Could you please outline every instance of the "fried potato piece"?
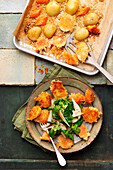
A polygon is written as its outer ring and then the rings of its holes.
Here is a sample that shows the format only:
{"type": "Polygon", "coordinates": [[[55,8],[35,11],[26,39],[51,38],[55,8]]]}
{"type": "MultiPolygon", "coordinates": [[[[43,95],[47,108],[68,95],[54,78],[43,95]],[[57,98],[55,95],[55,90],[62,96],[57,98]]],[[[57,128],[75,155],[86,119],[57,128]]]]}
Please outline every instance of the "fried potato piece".
{"type": "Polygon", "coordinates": [[[41,108],[38,106],[34,106],[31,110],[27,118],[27,120],[33,120],[34,119],[41,114],[41,108]]]}
{"type": "Polygon", "coordinates": [[[57,32],[53,38],[54,45],[59,48],[64,46],[66,43],[66,39],[65,35],[61,32],[58,33],[57,32]]]}
{"type": "Polygon", "coordinates": [[[48,133],[46,132],[44,132],[42,136],[41,135],[40,140],[51,141],[51,140],[48,133]]]}
{"type": "Polygon", "coordinates": [[[48,119],[49,115],[49,111],[45,109],[43,110],[42,110],[40,115],[35,119],[33,120],[36,122],[42,123],[46,123],[48,119]]]}
{"type": "Polygon", "coordinates": [[[89,89],[88,87],[85,93],[85,104],[91,104],[94,100],[94,95],[89,89]]]}
{"type": "Polygon", "coordinates": [[[51,83],[50,89],[52,93],[55,98],[55,100],[61,98],[66,98],[67,96],[67,91],[64,87],[62,83],[63,82],[58,80],[58,81],[53,80],[51,83]]]}
{"type": "Polygon", "coordinates": [[[37,40],[37,43],[36,52],[41,51],[42,53],[42,50],[46,50],[46,49],[48,45],[48,39],[41,37],[37,40]]]}
{"type": "Polygon", "coordinates": [[[72,97],[76,103],[79,104],[83,104],[85,100],[85,96],[83,96],[83,95],[79,93],[75,94],[76,93],[71,93],[71,96],[70,94],[68,99],[72,101],[72,97]]]}
{"type": "Polygon", "coordinates": [[[101,33],[99,28],[97,27],[99,26],[93,25],[89,25],[88,27],[87,25],[87,30],[92,33],[96,35],[99,35],[101,33]]]}
{"type": "Polygon", "coordinates": [[[65,32],[72,31],[74,27],[75,23],[75,16],[74,15],[72,16],[68,14],[65,13],[64,16],[63,14],[59,22],[59,26],[61,30],[65,32]]]}
{"type": "Polygon", "coordinates": [[[88,55],[89,51],[89,49],[86,43],[85,42],[81,42],[77,44],[76,49],[76,53],[79,60],[83,63],[86,59],[88,55]]]}
{"type": "Polygon", "coordinates": [[[70,137],[67,138],[62,135],[59,136],[57,142],[58,140],[57,147],[62,147],[63,149],[67,149],[71,148],[74,144],[74,141],[69,138],[70,137]]]}
{"type": "Polygon", "coordinates": [[[71,54],[67,51],[65,50],[63,53],[63,55],[65,59],[66,63],[67,63],[71,65],[78,65],[79,63],[79,62],[78,58],[76,54],[71,54]]]}
{"type": "Polygon", "coordinates": [[[97,122],[98,119],[102,113],[98,111],[98,109],[94,107],[92,107],[86,108],[86,107],[82,109],[83,115],[82,113],[83,119],[86,121],[84,122],[92,123],[97,122]]]}
{"type": "Polygon", "coordinates": [[[83,140],[88,140],[89,135],[90,137],[90,133],[88,133],[88,131],[85,125],[83,124],[81,124],[80,128],[79,126],[80,132],[79,134],[78,132],[79,137],[85,139],[83,140]]]}
{"type": "MultiPolygon", "coordinates": [[[[43,92],[38,96],[37,101],[39,101],[39,105],[44,108],[47,108],[51,106],[51,103],[52,97],[49,93],[45,92],[43,92]]],[[[36,97],[35,100],[36,102],[36,97]]]]}

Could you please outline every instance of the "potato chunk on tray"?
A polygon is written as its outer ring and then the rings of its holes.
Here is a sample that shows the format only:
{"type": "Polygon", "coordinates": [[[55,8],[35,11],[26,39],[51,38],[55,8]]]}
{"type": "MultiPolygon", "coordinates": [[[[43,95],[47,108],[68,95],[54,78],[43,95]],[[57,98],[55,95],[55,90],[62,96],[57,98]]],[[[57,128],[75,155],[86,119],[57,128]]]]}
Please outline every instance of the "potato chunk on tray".
{"type": "Polygon", "coordinates": [[[65,32],[72,31],[74,27],[75,23],[75,16],[72,16],[68,14],[64,14],[64,16],[63,14],[59,22],[59,26],[61,30],[65,32]]]}

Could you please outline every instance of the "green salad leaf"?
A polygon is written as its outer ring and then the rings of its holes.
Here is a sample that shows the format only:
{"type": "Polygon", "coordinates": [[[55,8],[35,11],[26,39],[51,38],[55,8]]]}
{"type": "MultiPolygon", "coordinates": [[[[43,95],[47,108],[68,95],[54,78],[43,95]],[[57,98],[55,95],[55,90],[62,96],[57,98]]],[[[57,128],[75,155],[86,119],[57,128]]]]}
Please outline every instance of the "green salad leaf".
{"type": "Polygon", "coordinates": [[[50,129],[49,134],[50,137],[54,137],[56,133],[57,134],[60,134],[61,132],[61,127],[57,125],[54,126],[50,129]]]}
{"type": "MultiPolygon", "coordinates": [[[[66,130],[62,130],[60,126],[55,122],[47,122],[50,123],[53,125],[54,125],[49,131],[49,135],[50,137],[54,137],[55,134],[60,134],[61,132],[62,131],[66,137],[68,137],[74,141],[74,133],[77,134],[80,132],[80,128],[78,127],[82,124],[83,120],[83,117],[80,118],[74,125],[72,124],[73,116],[72,116],[74,108],[73,103],[72,101],[67,98],[65,99],[61,98],[55,101],[54,102],[54,107],[49,107],[48,110],[52,110],[53,119],[55,119],[59,121],[60,122],[62,122],[67,129],[66,130]],[[68,127],[65,123],[61,118],[58,113],[58,112],[60,109],[62,113],[66,120],[70,126],[70,128],[68,128],[68,127]]],[[[81,109],[81,107],[83,106],[79,105],[81,109]]]]}
{"type": "Polygon", "coordinates": [[[78,127],[82,124],[83,120],[83,117],[82,117],[76,122],[78,123],[76,123],[71,127],[74,133],[77,134],[80,132],[80,128],[78,127]]]}
{"type": "Polygon", "coordinates": [[[62,130],[62,131],[67,139],[68,136],[71,140],[75,141],[74,140],[74,137],[72,133],[71,128],[67,130],[62,130]]]}

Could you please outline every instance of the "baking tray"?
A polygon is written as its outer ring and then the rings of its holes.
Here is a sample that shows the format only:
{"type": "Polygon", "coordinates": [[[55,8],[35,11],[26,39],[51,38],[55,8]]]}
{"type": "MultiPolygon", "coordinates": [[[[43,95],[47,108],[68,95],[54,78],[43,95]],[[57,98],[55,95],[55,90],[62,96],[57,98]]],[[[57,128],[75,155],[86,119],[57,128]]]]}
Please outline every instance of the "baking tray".
{"type": "MultiPolygon", "coordinates": [[[[93,71],[86,70],[82,68],[75,66],[73,66],[68,64],[55,59],[47,56],[48,55],[44,53],[43,55],[39,54],[33,50],[33,47],[24,43],[20,41],[14,36],[13,37],[13,42],[16,48],[20,50],[33,55],[37,57],[39,57],[46,60],[51,61],[51,62],[56,63],[65,67],[72,69],[76,71],[78,71],[87,75],[94,75],[98,73],[100,71],[97,69],[95,67],[93,71]]],[[[98,60],[98,63],[101,67],[103,63],[108,49],[110,43],[112,38],[113,32],[113,23],[111,27],[111,28],[106,40],[104,45],[102,49],[98,60]]],[[[26,8],[29,2],[29,0],[28,0],[26,5],[25,8],[26,8]]]]}

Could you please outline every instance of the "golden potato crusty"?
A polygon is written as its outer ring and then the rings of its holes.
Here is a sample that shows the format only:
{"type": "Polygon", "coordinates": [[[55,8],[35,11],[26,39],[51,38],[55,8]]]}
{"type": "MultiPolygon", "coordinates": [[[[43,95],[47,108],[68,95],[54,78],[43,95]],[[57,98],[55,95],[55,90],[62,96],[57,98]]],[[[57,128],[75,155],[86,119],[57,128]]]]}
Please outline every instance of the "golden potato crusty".
{"type": "Polygon", "coordinates": [[[53,38],[54,45],[59,48],[64,46],[66,43],[66,38],[64,34],[65,33],[60,32],[56,34],[55,35],[53,38]]]}
{"type": "Polygon", "coordinates": [[[79,60],[83,63],[86,59],[88,55],[89,51],[89,49],[86,43],[85,42],[81,42],[77,44],[76,49],[76,53],[79,60]]]}
{"type": "Polygon", "coordinates": [[[92,123],[97,122],[97,120],[100,116],[102,113],[98,111],[98,109],[94,107],[88,107],[90,108],[86,107],[82,109],[83,115],[82,113],[83,119],[86,121],[84,122],[92,123]]]}
{"type": "Polygon", "coordinates": [[[79,63],[79,62],[78,58],[76,54],[71,54],[67,51],[65,50],[63,53],[63,55],[65,59],[66,63],[67,63],[71,65],[78,65],[79,63]]]}
{"type": "Polygon", "coordinates": [[[91,104],[94,100],[94,95],[91,90],[90,91],[88,87],[85,93],[85,104],[91,104]]]}
{"type": "Polygon", "coordinates": [[[33,120],[36,122],[42,123],[46,123],[48,119],[49,113],[49,111],[45,109],[43,110],[42,110],[40,115],[35,119],[33,120]]]}
{"type": "Polygon", "coordinates": [[[63,31],[65,32],[72,31],[74,27],[75,23],[75,16],[71,16],[70,14],[66,14],[66,13],[62,15],[60,20],[59,23],[59,28],[63,31]]]}
{"type": "Polygon", "coordinates": [[[62,135],[59,136],[57,141],[58,141],[57,145],[58,147],[62,147],[64,149],[68,149],[74,145],[74,141],[69,138],[70,137],[67,138],[62,135]]]}
{"type": "Polygon", "coordinates": [[[38,37],[36,49],[37,53],[39,51],[41,51],[42,54],[42,50],[46,50],[46,49],[48,45],[48,39],[41,37],[39,39],[38,37]]]}
{"type": "Polygon", "coordinates": [[[41,108],[38,106],[34,106],[31,110],[27,118],[27,120],[33,120],[34,119],[41,114],[41,108]]]}
{"type": "Polygon", "coordinates": [[[83,104],[85,100],[85,96],[83,96],[83,95],[79,93],[75,94],[76,93],[72,93],[70,94],[68,99],[72,101],[72,97],[74,100],[77,104],[83,104]]]}
{"type": "MultiPolygon", "coordinates": [[[[51,103],[52,97],[49,93],[45,92],[43,92],[38,96],[37,101],[39,101],[39,105],[44,108],[47,108],[51,106],[51,103]]],[[[36,100],[36,99],[35,98],[35,100],[36,100]]]]}
{"type": "Polygon", "coordinates": [[[80,128],[79,126],[80,132],[79,134],[78,132],[79,137],[85,139],[83,140],[88,140],[89,135],[90,137],[90,133],[88,133],[88,131],[85,125],[83,124],[81,124],[80,128]]]}
{"type": "Polygon", "coordinates": [[[53,80],[51,83],[50,89],[52,93],[55,98],[55,100],[61,98],[66,98],[67,96],[67,91],[64,87],[62,83],[63,82],[58,80],[58,81],[53,80]]]}

